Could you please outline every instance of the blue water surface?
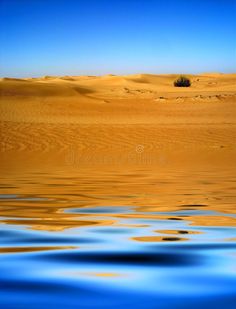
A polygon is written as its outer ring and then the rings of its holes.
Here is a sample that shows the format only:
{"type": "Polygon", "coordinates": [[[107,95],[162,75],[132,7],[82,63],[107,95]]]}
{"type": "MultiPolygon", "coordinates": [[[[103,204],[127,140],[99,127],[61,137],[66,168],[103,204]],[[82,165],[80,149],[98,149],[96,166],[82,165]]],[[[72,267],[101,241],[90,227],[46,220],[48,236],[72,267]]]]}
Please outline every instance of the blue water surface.
{"type": "Polygon", "coordinates": [[[16,175],[8,174],[2,177],[0,200],[0,308],[78,308],[82,309],[99,308],[161,308],[236,308],[236,262],[235,187],[236,179],[231,171],[202,171],[194,175],[191,179],[186,175],[171,171],[160,174],[147,168],[140,170],[121,171],[111,170],[107,171],[81,170],[69,176],[64,171],[39,174],[33,171],[16,175]],[[162,180],[165,174],[166,181],[162,180]]]}

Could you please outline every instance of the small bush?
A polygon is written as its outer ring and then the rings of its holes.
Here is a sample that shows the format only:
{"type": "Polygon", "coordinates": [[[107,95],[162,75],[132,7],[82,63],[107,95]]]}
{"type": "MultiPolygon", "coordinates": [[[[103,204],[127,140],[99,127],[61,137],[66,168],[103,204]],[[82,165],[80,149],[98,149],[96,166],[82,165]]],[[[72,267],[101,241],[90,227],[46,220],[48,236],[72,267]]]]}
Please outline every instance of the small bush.
{"type": "Polygon", "coordinates": [[[184,76],[180,76],[177,80],[174,81],[174,86],[177,87],[189,87],[191,86],[191,82],[189,78],[188,80],[188,78],[184,76]]]}

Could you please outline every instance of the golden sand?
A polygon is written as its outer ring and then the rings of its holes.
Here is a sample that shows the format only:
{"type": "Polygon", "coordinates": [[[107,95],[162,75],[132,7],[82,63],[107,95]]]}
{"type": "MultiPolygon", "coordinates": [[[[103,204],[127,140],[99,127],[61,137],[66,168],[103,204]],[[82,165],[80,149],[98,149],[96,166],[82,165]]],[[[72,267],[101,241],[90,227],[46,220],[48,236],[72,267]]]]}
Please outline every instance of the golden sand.
{"type": "Polygon", "coordinates": [[[150,152],[165,148],[170,148],[174,151],[185,148],[203,148],[210,149],[227,147],[231,149],[235,147],[236,132],[235,128],[236,120],[236,74],[206,74],[195,76],[190,76],[192,83],[191,88],[177,88],[172,85],[177,75],[159,75],[139,74],[141,75],[115,76],[111,75],[99,77],[91,76],[71,77],[51,77],[20,79],[3,78],[0,82],[1,99],[0,106],[1,134],[1,150],[33,150],[48,151],[52,149],[65,149],[69,147],[74,147],[80,151],[91,153],[107,153],[112,154],[131,150],[140,145],[143,146],[136,152],[144,150],[150,152]]]}

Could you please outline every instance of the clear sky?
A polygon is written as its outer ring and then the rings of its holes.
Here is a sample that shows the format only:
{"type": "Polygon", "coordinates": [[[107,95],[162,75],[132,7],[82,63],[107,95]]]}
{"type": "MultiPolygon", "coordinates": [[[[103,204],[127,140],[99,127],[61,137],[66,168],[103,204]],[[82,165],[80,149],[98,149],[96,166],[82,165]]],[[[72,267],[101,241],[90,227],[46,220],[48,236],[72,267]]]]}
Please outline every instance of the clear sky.
{"type": "Polygon", "coordinates": [[[0,76],[22,77],[48,75],[87,75],[147,73],[188,73],[211,72],[236,72],[236,0],[112,0],[0,0],[0,76]]]}

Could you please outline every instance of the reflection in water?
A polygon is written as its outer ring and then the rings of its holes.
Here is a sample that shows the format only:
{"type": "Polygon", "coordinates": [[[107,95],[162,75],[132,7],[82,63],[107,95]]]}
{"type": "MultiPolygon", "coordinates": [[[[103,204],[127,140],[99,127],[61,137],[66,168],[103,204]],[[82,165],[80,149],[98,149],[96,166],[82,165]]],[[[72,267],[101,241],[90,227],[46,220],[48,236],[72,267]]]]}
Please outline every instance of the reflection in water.
{"type": "Polygon", "coordinates": [[[49,247],[43,246],[45,247],[25,247],[19,246],[21,247],[6,247],[0,248],[0,253],[9,253],[26,252],[44,251],[51,250],[58,250],[62,249],[73,248],[73,247],[61,247],[55,246],[49,247]]]}
{"type": "Polygon", "coordinates": [[[49,168],[40,172],[32,168],[26,171],[5,172],[1,177],[0,212],[0,284],[0,308],[42,308],[47,305],[56,308],[118,308],[132,305],[138,308],[193,308],[214,306],[216,308],[234,308],[236,300],[236,242],[235,173],[231,170],[220,170],[214,169],[198,171],[180,170],[160,170],[148,167],[127,167],[125,170],[102,166],[97,168],[82,167],[78,169],[69,168],[60,170],[49,168]]]}
{"type": "Polygon", "coordinates": [[[173,237],[170,236],[170,237],[153,236],[142,236],[140,237],[135,237],[132,239],[139,241],[150,242],[169,241],[179,241],[188,240],[187,238],[173,237]]]}

